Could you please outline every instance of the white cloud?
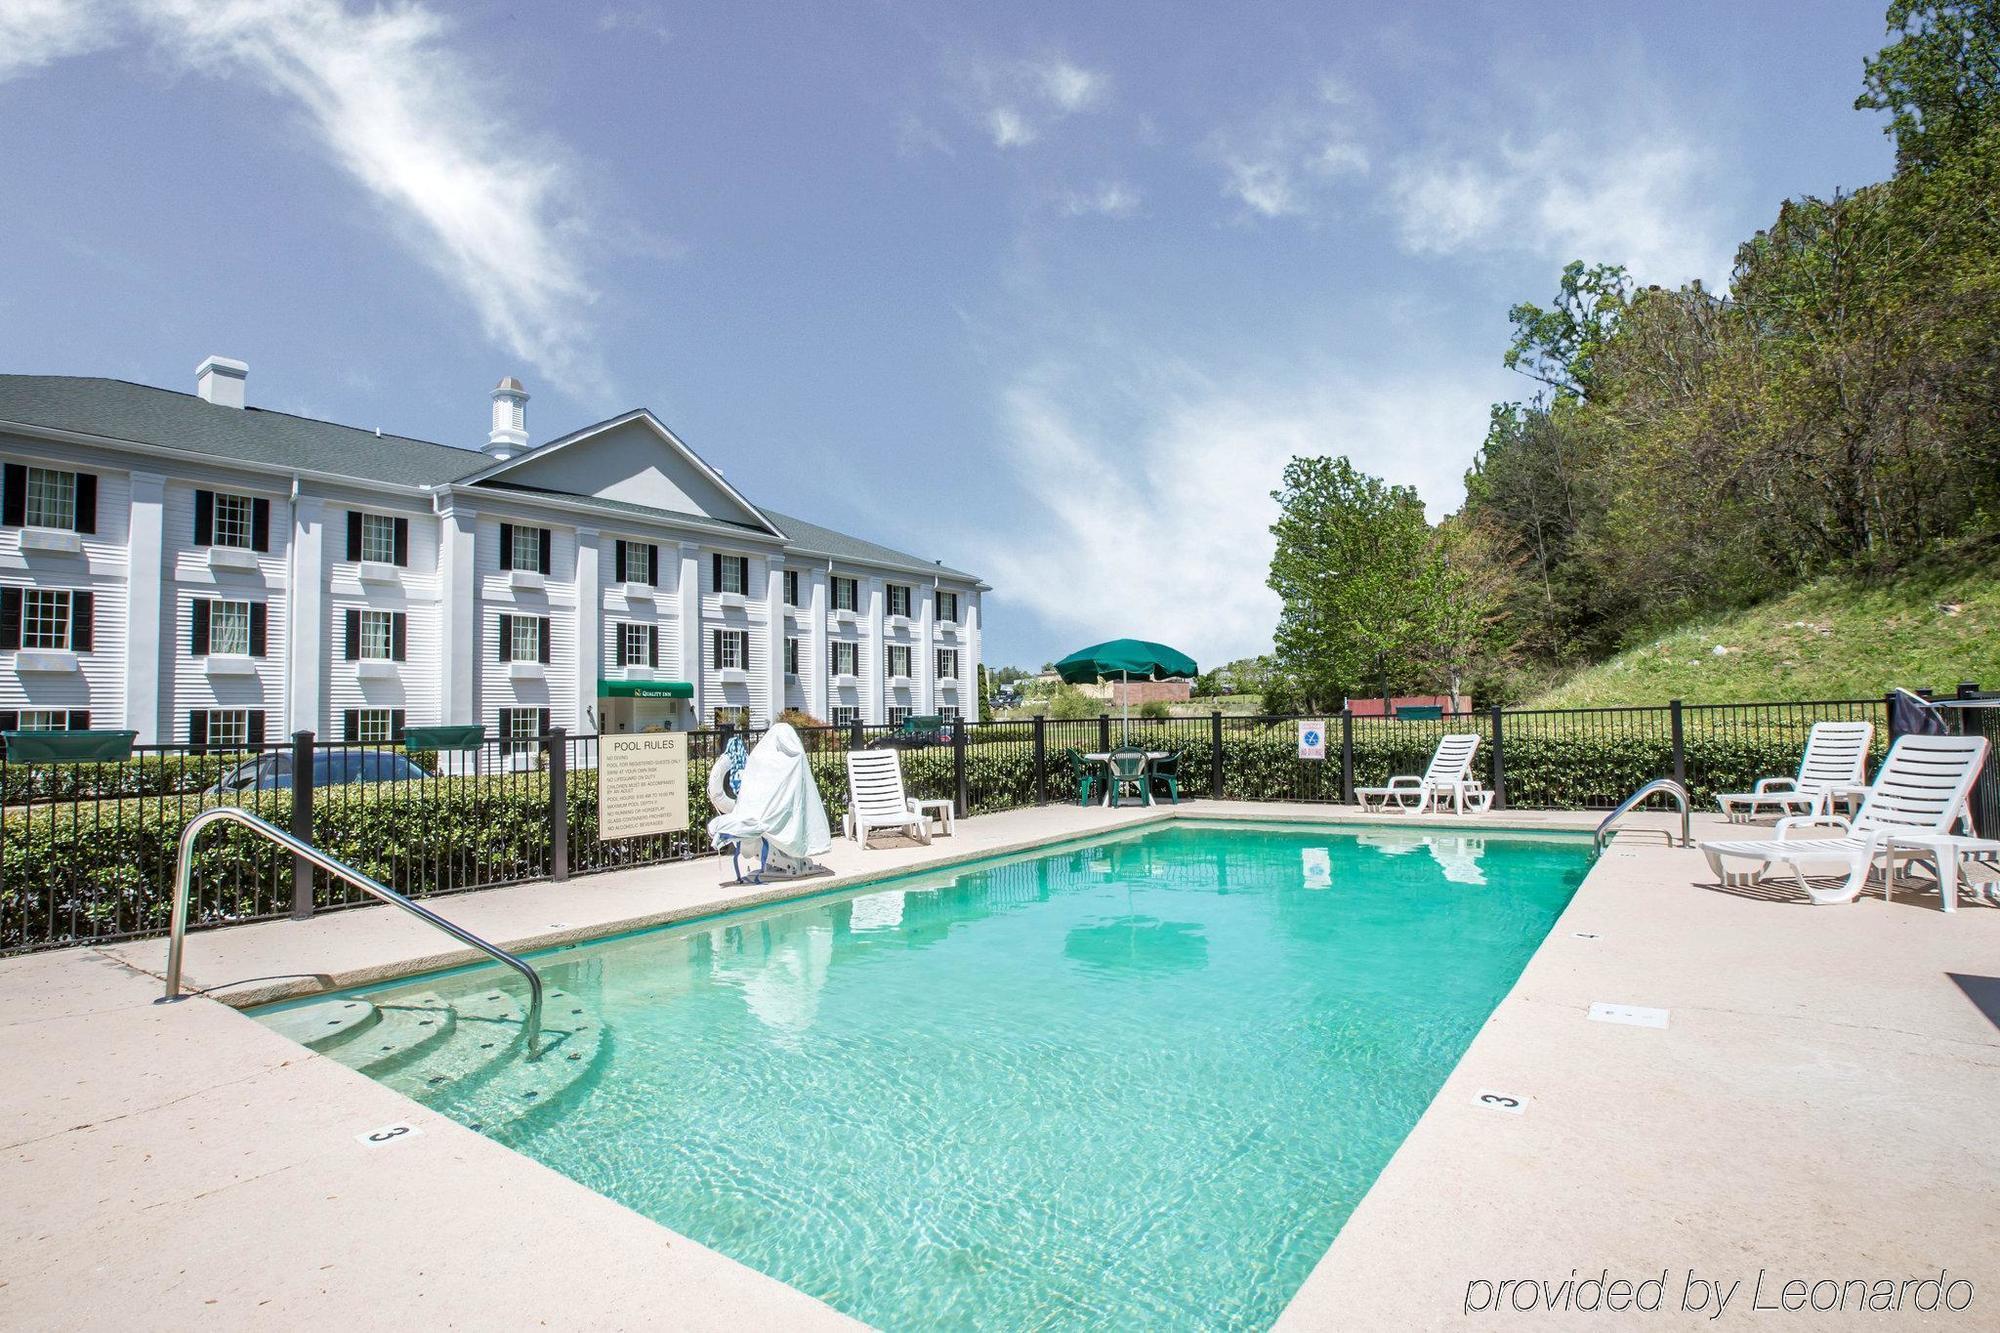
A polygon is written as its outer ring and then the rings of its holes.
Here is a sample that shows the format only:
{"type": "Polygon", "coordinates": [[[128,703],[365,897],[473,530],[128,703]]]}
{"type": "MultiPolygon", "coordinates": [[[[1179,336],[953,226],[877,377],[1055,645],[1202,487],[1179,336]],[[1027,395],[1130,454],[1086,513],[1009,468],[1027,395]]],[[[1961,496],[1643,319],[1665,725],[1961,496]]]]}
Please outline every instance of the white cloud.
{"type": "Polygon", "coordinates": [[[1731,252],[1724,220],[1710,201],[1718,197],[1715,165],[1677,136],[1643,136],[1607,130],[1603,144],[1567,130],[1549,132],[1524,144],[1505,141],[1474,149],[1428,148],[1401,163],[1392,171],[1387,198],[1403,249],[1418,255],[1510,250],[1531,252],[1559,262],[1578,258],[1623,263],[1642,281],[1675,284],[1697,276],[1714,285],[1727,277],[1731,252]]]}
{"type": "Polygon", "coordinates": [[[988,128],[995,145],[1002,148],[1025,146],[1032,143],[1039,137],[1039,133],[1023,114],[1012,107],[1000,106],[989,110],[987,117],[988,128]]]}
{"type": "Polygon", "coordinates": [[[1306,390],[1256,385],[1224,386],[1181,369],[1089,379],[1050,371],[1023,377],[1006,397],[1008,456],[1026,489],[1042,502],[1042,519],[1012,528],[978,557],[978,565],[1003,597],[1025,603],[1054,630],[1079,643],[1126,635],[1165,641],[1193,654],[1204,666],[1268,650],[1279,608],[1266,585],[1276,507],[1270,497],[1290,457],[1345,453],[1362,469],[1420,487],[1435,516],[1457,505],[1468,444],[1482,437],[1489,399],[1472,377],[1366,378],[1330,375],[1306,390]],[[1105,383],[1125,386],[1106,399],[1105,383]]]}
{"type": "Polygon", "coordinates": [[[1090,109],[1104,96],[1108,87],[1108,78],[1100,72],[1088,70],[1059,57],[1036,63],[1031,61],[1027,67],[1030,74],[1038,81],[1045,100],[1060,111],[1071,114],[1090,109]]]}
{"type": "Polygon", "coordinates": [[[1339,179],[1368,173],[1371,161],[1360,134],[1367,111],[1358,96],[1339,80],[1324,78],[1309,99],[1288,98],[1271,107],[1252,123],[1213,134],[1206,145],[1207,154],[1221,165],[1224,175],[1223,193],[1257,217],[1270,218],[1303,215],[1315,211],[1326,188],[1339,179]]]}
{"type": "Polygon", "coordinates": [[[0,7],[0,82],[58,61],[106,47],[115,40],[112,18],[107,6],[94,0],[6,0],[0,7]]]}
{"type": "Polygon", "coordinates": [[[627,33],[646,37],[663,45],[672,41],[672,32],[657,10],[649,6],[634,6],[622,8],[610,8],[601,13],[596,24],[598,31],[606,33],[627,33]]]}
{"type": "Polygon", "coordinates": [[[1059,55],[1036,59],[1026,59],[999,65],[979,65],[970,70],[970,81],[977,98],[982,123],[995,146],[1005,149],[1024,147],[1037,141],[1049,128],[1066,117],[1095,110],[1109,98],[1110,76],[1077,64],[1059,55]]]}
{"type": "Polygon", "coordinates": [[[1061,212],[1070,217],[1087,216],[1124,217],[1134,214],[1140,203],[1139,192],[1127,183],[1115,180],[1102,182],[1092,189],[1066,192],[1061,201],[1061,212]]]}

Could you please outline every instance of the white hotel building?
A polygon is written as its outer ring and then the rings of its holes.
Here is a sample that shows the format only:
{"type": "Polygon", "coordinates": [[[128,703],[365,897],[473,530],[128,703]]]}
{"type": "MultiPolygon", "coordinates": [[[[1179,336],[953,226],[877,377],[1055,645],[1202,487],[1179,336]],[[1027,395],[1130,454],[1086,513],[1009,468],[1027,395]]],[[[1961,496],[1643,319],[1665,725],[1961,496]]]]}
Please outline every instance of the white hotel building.
{"type": "Polygon", "coordinates": [[[531,447],[526,429],[526,391],[510,378],[493,391],[491,433],[477,452],[245,406],[244,364],[212,357],[198,367],[196,395],[92,377],[0,376],[0,729],[135,729],[141,743],[250,744],[309,729],[325,739],[394,740],[404,727],[484,723],[490,737],[528,736],[551,726],[612,732],[764,722],[790,707],[831,722],[894,722],[913,712],[976,718],[982,590],[976,576],[756,506],[643,408],[531,447]]]}

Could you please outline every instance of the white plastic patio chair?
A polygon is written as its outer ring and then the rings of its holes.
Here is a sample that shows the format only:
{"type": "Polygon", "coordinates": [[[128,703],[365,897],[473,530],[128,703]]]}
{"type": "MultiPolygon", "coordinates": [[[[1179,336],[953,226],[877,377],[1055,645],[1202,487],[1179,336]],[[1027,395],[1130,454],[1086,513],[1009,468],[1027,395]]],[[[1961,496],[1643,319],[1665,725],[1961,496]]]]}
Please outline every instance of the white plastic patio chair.
{"type": "Polygon", "coordinates": [[[849,751],[846,760],[849,789],[849,807],[843,823],[846,835],[866,848],[869,834],[874,829],[899,829],[923,844],[931,842],[931,823],[929,815],[907,796],[900,768],[900,755],[896,749],[849,751]]]}
{"type": "Polygon", "coordinates": [[[1751,792],[1723,793],[1716,796],[1720,809],[1733,822],[1744,822],[1763,812],[1774,811],[1781,816],[1797,814],[1811,815],[1831,810],[1836,799],[1866,787],[1866,765],[1873,732],[1872,723],[1821,721],[1811,727],[1797,777],[1770,777],[1759,779],[1751,792]]]}
{"type": "MultiPolygon", "coordinates": [[[[1891,838],[1948,835],[1962,820],[1972,785],[1987,755],[1988,743],[1984,737],[1906,736],[1897,739],[1853,820],[1826,812],[1780,819],[1775,840],[1708,841],[1701,844],[1712,871],[1723,884],[1759,882],[1774,866],[1789,866],[1803,892],[1816,904],[1852,903],[1865,889],[1872,869],[1891,838]],[[1846,879],[1837,887],[1821,888],[1810,883],[1803,868],[1809,863],[1845,870],[1846,879]],[[1796,829],[1829,827],[1841,830],[1842,837],[1794,840],[1788,836],[1796,829]],[[1752,862],[1753,868],[1733,875],[1724,868],[1727,858],[1752,862]]],[[[1884,866],[1884,877],[1894,874],[1894,866],[1884,866]]]]}
{"type": "Polygon", "coordinates": [[[1479,744],[1478,734],[1462,733],[1443,736],[1423,776],[1411,775],[1393,776],[1386,787],[1356,788],[1356,794],[1365,810],[1397,810],[1404,813],[1418,813],[1441,807],[1448,797],[1455,812],[1463,813],[1469,808],[1482,812],[1491,807],[1492,794],[1471,775],[1471,766],[1479,744]]]}

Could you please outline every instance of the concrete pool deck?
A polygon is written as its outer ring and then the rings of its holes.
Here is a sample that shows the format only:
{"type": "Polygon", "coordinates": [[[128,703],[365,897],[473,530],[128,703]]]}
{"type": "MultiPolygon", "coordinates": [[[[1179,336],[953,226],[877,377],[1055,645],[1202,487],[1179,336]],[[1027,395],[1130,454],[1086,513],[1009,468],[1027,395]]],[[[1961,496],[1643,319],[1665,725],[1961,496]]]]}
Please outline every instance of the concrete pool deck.
{"type": "MultiPolygon", "coordinates": [[[[1914,1326],[1992,1327],[2000,1304],[1994,1108],[2000,1104],[2000,1000],[1975,1004],[2000,978],[2000,911],[1970,903],[1946,917],[1932,897],[1819,908],[1713,889],[1699,855],[1628,837],[1613,845],[1284,1316],[1288,1328],[1407,1328],[1544,1317],[1464,1311],[1468,1280],[1669,1275],[1667,1306],[1647,1326],[1708,1321],[1675,1313],[1684,1271],[1745,1283],[1724,1318],[1806,1328],[1814,1315],[1747,1311],[1757,1270],[1773,1278],[1965,1276],[1977,1292],[1964,1313],[1896,1316],[1914,1326]],[[1670,1008],[1665,1030],[1588,1021],[1596,1001],[1670,1008]],[[1519,1116],[1477,1106],[1482,1090],[1520,1097],[1519,1116]]],[[[570,1328],[855,1326],[825,1306],[671,1232],[207,998],[155,1007],[165,944],[155,940],[0,960],[0,1254],[0,1326],[289,1327],[533,1324],[570,1328]],[[376,1147],[359,1140],[398,1122],[422,1131],[376,1147]]],[[[745,894],[707,860],[440,899],[442,912],[499,944],[532,949],[1174,816],[1388,823],[1325,807],[1196,802],[1155,812],[1053,806],[961,821],[957,838],[862,851],[843,841],[825,859],[838,878],[745,894]]],[[[465,953],[401,912],[369,908],[191,935],[187,979],[241,1004],[462,962],[465,953]]],[[[1451,829],[1589,829],[1594,815],[1511,812],[1435,822],[1451,829]]],[[[1615,1327],[1602,1312],[1569,1321],[1615,1327]]]]}

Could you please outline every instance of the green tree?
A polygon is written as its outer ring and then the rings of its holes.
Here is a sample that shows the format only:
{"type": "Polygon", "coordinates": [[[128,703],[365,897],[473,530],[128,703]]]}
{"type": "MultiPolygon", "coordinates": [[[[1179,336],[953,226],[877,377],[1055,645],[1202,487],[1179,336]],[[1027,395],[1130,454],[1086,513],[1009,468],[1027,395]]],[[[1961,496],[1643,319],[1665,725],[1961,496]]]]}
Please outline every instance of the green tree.
{"type": "Polygon", "coordinates": [[[1508,314],[1515,332],[1503,364],[1545,384],[1559,395],[1588,399],[1595,384],[1595,358],[1615,333],[1618,320],[1630,297],[1633,285],[1625,268],[1614,264],[1586,265],[1579,259],[1564,267],[1555,301],[1546,309],[1529,302],[1515,305],[1508,314]]]}
{"type": "Polygon", "coordinates": [[[1884,131],[1896,139],[1898,168],[1924,170],[1936,165],[1969,143],[1994,122],[2000,103],[2000,0],[1895,0],[1886,12],[1888,31],[1897,39],[1864,63],[1864,91],[1856,98],[1855,109],[1887,110],[1892,116],[1884,131]]]}

